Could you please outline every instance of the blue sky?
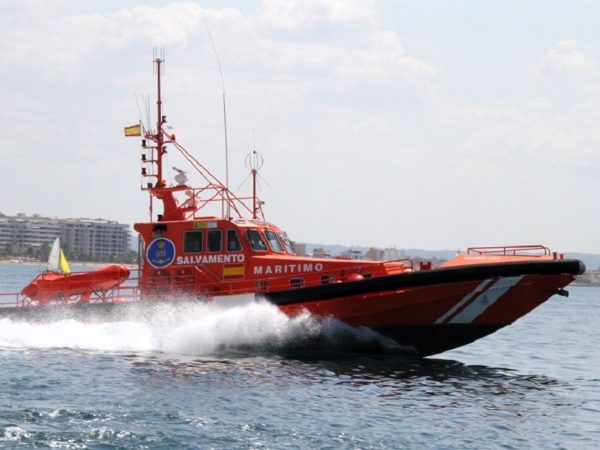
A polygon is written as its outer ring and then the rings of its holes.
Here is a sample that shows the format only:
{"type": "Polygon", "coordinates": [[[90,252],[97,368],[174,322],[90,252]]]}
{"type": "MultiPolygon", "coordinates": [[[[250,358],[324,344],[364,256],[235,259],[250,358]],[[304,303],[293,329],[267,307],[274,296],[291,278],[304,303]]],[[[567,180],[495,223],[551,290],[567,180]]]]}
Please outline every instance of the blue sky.
{"type": "MultiPolygon", "coordinates": [[[[0,172],[7,188],[0,191],[0,211],[6,214],[21,212],[58,216],[99,217],[132,223],[147,218],[147,197],[139,191],[139,141],[122,138],[122,127],[136,122],[139,115],[134,95],[153,94],[152,47],[166,47],[167,59],[165,83],[166,111],[181,143],[224,179],[220,80],[202,17],[206,16],[221,57],[227,92],[232,187],[237,187],[246,176],[243,160],[254,142],[265,158],[262,193],[268,219],[286,229],[295,240],[336,244],[459,249],[470,245],[544,243],[560,250],[600,252],[597,188],[600,165],[600,6],[597,2],[349,1],[336,0],[239,2],[45,1],[0,1],[3,66],[0,79],[3,160],[0,172]]],[[[182,164],[173,153],[170,165],[182,164]]]]}

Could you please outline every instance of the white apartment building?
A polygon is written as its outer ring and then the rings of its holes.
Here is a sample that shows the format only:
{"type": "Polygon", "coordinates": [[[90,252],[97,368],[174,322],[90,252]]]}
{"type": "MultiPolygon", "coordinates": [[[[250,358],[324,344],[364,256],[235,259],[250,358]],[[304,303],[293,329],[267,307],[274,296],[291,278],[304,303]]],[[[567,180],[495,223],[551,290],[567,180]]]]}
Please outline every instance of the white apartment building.
{"type": "Polygon", "coordinates": [[[105,260],[117,260],[126,256],[129,251],[130,230],[128,225],[102,219],[63,219],[43,217],[36,214],[29,216],[21,213],[14,216],[7,216],[0,213],[0,252],[17,254],[28,248],[38,248],[46,244],[50,245],[57,237],[61,237],[61,245],[69,258],[76,259],[105,260]]]}
{"type": "Polygon", "coordinates": [[[20,213],[15,216],[7,216],[0,213],[0,246],[15,252],[15,249],[30,247],[39,247],[45,244],[51,244],[57,236],[60,236],[61,230],[61,225],[58,219],[53,219],[42,217],[38,214],[30,216],[20,213]]]}

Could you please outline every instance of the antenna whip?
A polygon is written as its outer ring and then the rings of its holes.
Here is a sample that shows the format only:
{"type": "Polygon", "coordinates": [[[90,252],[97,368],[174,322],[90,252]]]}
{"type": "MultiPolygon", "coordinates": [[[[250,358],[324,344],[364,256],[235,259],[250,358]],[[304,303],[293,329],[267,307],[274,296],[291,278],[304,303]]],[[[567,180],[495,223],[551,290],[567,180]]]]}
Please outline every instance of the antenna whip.
{"type": "MultiPolygon", "coordinates": [[[[208,36],[214,53],[216,58],[218,68],[222,84],[222,96],[223,108],[224,130],[225,156],[225,183],[227,199],[229,200],[229,176],[228,153],[227,119],[226,114],[226,107],[225,86],[223,73],[215,43],[214,41],[205,15],[203,13],[203,18],[208,36]]],[[[230,202],[228,200],[227,204],[227,217],[230,218],[230,202]]]]}

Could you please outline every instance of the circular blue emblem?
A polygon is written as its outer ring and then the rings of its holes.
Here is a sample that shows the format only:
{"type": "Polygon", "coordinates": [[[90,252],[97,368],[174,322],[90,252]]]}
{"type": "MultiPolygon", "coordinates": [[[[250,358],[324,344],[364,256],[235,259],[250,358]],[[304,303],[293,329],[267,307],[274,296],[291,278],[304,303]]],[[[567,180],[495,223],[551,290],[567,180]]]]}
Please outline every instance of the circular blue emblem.
{"type": "Polygon", "coordinates": [[[176,255],[175,246],[171,240],[163,238],[159,238],[152,241],[149,245],[146,252],[146,258],[150,265],[156,268],[163,268],[168,266],[173,263],[176,255]]]}

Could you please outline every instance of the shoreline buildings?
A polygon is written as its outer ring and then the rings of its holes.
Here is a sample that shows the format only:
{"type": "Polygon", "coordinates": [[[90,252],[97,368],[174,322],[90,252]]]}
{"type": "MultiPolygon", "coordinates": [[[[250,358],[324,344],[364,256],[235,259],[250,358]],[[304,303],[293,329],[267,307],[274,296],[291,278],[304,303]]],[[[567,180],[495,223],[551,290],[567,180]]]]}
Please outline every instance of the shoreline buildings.
{"type": "Polygon", "coordinates": [[[124,261],[130,256],[130,248],[129,244],[131,237],[129,225],[102,219],[72,218],[64,219],[43,217],[38,214],[34,214],[30,216],[20,213],[15,216],[8,216],[0,213],[0,254],[13,256],[46,257],[52,243],[57,237],[61,237],[61,245],[69,259],[99,261],[124,261]]]}

